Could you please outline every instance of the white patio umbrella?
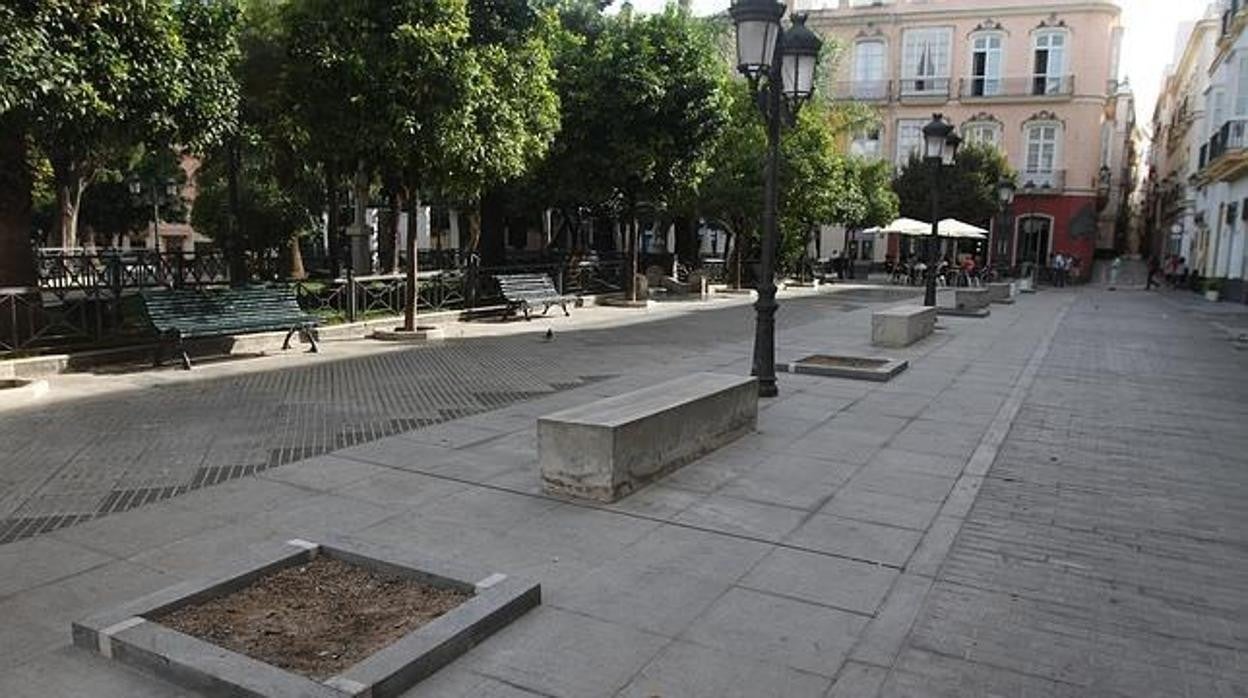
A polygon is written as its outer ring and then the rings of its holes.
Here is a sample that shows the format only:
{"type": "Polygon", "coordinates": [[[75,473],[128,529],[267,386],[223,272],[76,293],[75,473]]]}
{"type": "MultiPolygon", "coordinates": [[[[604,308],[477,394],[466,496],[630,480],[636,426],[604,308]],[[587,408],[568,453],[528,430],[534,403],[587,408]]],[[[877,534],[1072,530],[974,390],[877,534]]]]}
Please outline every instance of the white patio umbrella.
{"type": "Polygon", "coordinates": [[[987,236],[988,231],[982,228],[951,218],[946,218],[939,221],[939,236],[944,237],[978,239],[983,239],[987,236]]]}
{"type": "Polygon", "coordinates": [[[886,226],[868,229],[862,232],[873,233],[891,233],[909,236],[916,236],[930,234],[930,223],[902,217],[895,220],[886,226]]]}

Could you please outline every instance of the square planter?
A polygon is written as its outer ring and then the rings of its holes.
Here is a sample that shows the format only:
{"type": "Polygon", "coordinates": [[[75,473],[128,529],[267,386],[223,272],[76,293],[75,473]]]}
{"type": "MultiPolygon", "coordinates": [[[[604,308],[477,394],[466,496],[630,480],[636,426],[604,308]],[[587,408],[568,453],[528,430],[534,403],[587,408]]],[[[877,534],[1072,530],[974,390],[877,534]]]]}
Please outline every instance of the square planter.
{"type": "Polygon", "coordinates": [[[907,368],[909,361],[880,357],[867,357],[824,355],[814,355],[789,363],[776,363],[776,370],[798,374],[806,374],[882,382],[886,382],[907,368]]]}
{"type": "Polygon", "coordinates": [[[136,668],[183,687],[213,695],[318,698],[383,698],[397,696],[540,603],[540,585],[502,574],[480,574],[426,559],[416,562],[385,547],[354,542],[318,544],[296,539],[262,548],[244,560],[229,564],[214,577],[180,584],[72,623],[73,644],[136,668]],[[183,607],[226,596],[278,570],[310,562],[320,554],[348,564],[470,594],[466,601],[322,682],[182,633],[150,619],[183,607]]]}

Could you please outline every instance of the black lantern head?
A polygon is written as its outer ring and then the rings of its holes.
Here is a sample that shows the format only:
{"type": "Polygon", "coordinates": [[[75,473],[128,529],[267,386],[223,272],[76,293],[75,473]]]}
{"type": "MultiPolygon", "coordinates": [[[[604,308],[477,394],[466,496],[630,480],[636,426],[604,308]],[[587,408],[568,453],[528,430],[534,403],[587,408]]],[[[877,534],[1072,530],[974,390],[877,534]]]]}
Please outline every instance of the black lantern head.
{"type": "Polygon", "coordinates": [[[948,140],[953,133],[953,127],[945,121],[942,114],[933,114],[933,120],[921,129],[924,137],[924,159],[929,162],[944,162],[946,154],[946,150],[949,146],[948,140]]]}
{"type": "Polygon", "coordinates": [[[738,69],[752,81],[769,72],[775,56],[776,45],[781,31],[780,20],[786,9],[785,4],[771,0],[735,0],[728,11],[735,25],[738,69]]]}
{"type": "Polygon", "coordinates": [[[794,15],[792,25],[784,34],[781,42],[783,94],[795,108],[810,98],[814,93],[815,73],[822,42],[818,36],[806,26],[806,14],[794,15]]]}

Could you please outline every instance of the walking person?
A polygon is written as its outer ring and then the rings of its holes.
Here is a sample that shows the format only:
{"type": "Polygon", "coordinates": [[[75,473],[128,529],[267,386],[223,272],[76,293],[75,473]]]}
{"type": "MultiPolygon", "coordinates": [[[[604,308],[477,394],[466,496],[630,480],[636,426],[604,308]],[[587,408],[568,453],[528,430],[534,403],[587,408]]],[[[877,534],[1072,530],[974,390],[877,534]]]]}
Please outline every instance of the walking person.
{"type": "Polygon", "coordinates": [[[1146,283],[1146,291],[1151,290],[1154,285],[1160,287],[1160,285],[1156,280],[1157,275],[1160,271],[1161,265],[1156,255],[1154,255],[1149,257],[1148,267],[1148,271],[1146,283]]]}
{"type": "Polygon", "coordinates": [[[1121,259],[1119,256],[1115,256],[1111,263],[1109,273],[1110,278],[1108,290],[1112,291],[1116,290],[1116,286],[1118,281],[1121,265],[1121,259]]]}

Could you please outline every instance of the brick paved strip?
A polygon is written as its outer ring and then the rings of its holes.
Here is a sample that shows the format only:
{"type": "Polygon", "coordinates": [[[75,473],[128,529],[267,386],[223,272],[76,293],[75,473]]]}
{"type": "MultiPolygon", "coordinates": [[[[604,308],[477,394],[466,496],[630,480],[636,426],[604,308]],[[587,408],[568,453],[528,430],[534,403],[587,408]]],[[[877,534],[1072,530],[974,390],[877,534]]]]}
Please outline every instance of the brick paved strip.
{"type": "Polygon", "coordinates": [[[1081,292],[1062,323],[971,508],[881,689],[875,695],[886,697],[996,695],[1211,698],[1248,695],[1248,473],[1244,466],[1244,423],[1248,423],[1248,358],[1224,341],[1205,341],[1210,331],[1199,316],[1170,310],[1153,294],[1088,290],[1081,292]]]}

